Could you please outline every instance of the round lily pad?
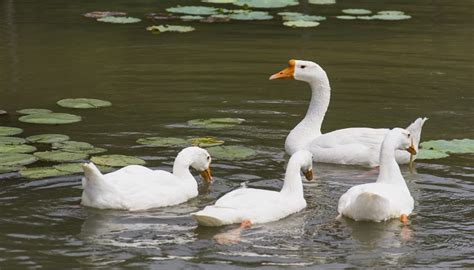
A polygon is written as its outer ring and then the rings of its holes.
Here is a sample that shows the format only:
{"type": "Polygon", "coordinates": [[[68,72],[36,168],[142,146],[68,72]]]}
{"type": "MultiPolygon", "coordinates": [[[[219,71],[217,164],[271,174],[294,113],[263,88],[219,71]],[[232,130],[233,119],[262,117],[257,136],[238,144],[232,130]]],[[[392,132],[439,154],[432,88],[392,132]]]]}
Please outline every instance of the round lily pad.
{"type": "Polygon", "coordinates": [[[17,145],[26,143],[26,140],[22,138],[14,137],[1,137],[0,135],[0,145],[17,145]]]}
{"type": "Polygon", "coordinates": [[[86,159],[89,155],[82,153],[77,153],[61,151],[46,151],[42,152],[38,152],[34,153],[34,157],[35,156],[41,160],[55,162],[66,162],[77,161],[86,159]]]}
{"type": "Polygon", "coordinates": [[[92,109],[104,107],[108,107],[112,105],[112,103],[108,101],[98,99],[84,98],[69,98],[67,99],[63,99],[58,101],[57,104],[62,107],[68,108],[81,109],[92,109]]]}
{"type": "Polygon", "coordinates": [[[160,25],[156,26],[150,26],[145,29],[148,31],[150,31],[155,33],[168,32],[179,32],[181,33],[194,31],[196,29],[195,28],[190,26],[170,25],[160,25]]]}
{"type": "Polygon", "coordinates": [[[295,6],[299,4],[300,3],[296,0],[235,0],[233,4],[240,6],[244,6],[254,8],[280,8],[290,6],[295,6]]]}
{"type": "Polygon", "coordinates": [[[243,160],[251,158],[255,156],[257,152],[250,148],[242,146],[215,146],[213,147],[207,148],[208,151],[212,157],[217,159],[232,160],[243,160]]]}
{"type": "Polygon", "coordinates": [[[420,160],[433,159],[439,159],[444,158],[449,156],[450,155],[445,152],[435,150],[423,149],[419,149],[419,151],[416,156],[416,159],[420,160]]]}
{"type": "Polygon", "coordinates": [[[10,136],[19,134],[23,132],[23,130],[19,128],[13,127],[0,126],[0,136],[10,136]]]}
{"type": "MultiPolygon", "coordinates": [[[[82,164],[83,163],[62,163],[64,164],[55,165],[52,167],[58,170],[73,174],[79,173],[83,173],[82,164]]],[[[103,173],[112,172],[110,171],[116,170],[112,167],[104,166],[97,166],[98,169],[103,173]]]]}
{"type": "Polygon", "coordinates": [[[338,19],[347,20],[354,20],[358,18],[356,16],[344,15],[340,15],[335,17],[338,19]]]}
{"type": "Polygon", "coordinates": [[[235,0],[200,0],[203,2],[210,3],[223,4],[227,4],[235,2],[235,0]]]}
{"type": "Polygon", "coordinates": [[[200,6],[179,6],[175,7],[167,8],[166,11],[173,13],[179,13],[193,15],[211,15],[216,14],[218,13],[218,9],[212,7],[200,6]]]}
{"type": "Polygon", "coordinates": [[[110,11],[92,11],[94,12],[90,12],[83,14],[84,17],[93,18],[99,18],[112,16],[116,16],[116,17],[120,16],[124,16],[128,15],[124,12],[110,11]]]}
{"type": "Polygon", "coordinates": [[[169,147],[176,146],[181,147],[186,146],[188,145],[188,141],[184,139],[179,138],[167,137],[150,137],[146,138],[142,138],[136,141],[137,143],[149,146],[160,147],[169,147]]]}
{"type": "Polygon", "coordinates": [[[30,153],[36,151],[36,147],[29,145],[23,144],[20,144],[16,145],[0,145],[0,153],[30,153]]]}
{"type": "Polygon", "coordinates": [[[209,147],[221,145],[225,143],[223,140],[219,140],[213,137],[201,137],[199,138],[193,138],[189,140],[191,145],[202,147],[209,147]]]}
{"type": "Polygon", "coordinates": [[[89,155],[97,154],[107,152],[107,149],[103,148],[96,147],[89,149],[64,149],[63,151],[69,152],[80,153],[86,154],[89,155]]]}
{"type": "Polygon", "coordinates": [[[139,158],[131,156],[121,155],[104,155],[102,156],[95,156],[91,158],[91,161],[96,164],[99,165],[115,167],[121,167],[129,165],[143,165],[147,163],[143,160],[139,158]]]}
{"type": "Polygon", "coordinates": [[[3,115],[7,115],[8,113],[8,112],[4,110],[0,110],[0,116],[3,115]]]}
{"type": "Polygon", "coordinates": [[[326,20],[326,17],[323,16],[309,15],[296,12],[281,12],[277,14],[283,17],[281,18],[285,21],[321,21],[326,20]]]}
{"type": "Polygon", "coordinates": [[[30,109],[26,109],[18,110],[17,113],[28,115],[30,114],[45,113],[51,113],[52,111],[48,109],[40,109],[36,108],[32,108],[30,109]]]}
{"type": "Polygon", "coordinates": [[[0,164],[0,173],[7,173],[19,171],[20,170],[24,168],[20,166],[1,166],[0,164]]]}
{"type": "Polygon", "coordinates": [[[438,140],[426,141],[420,144],[423,150],[434,150],[442,152],[451,153],[455,154],[456,153],[462,154],[463,153],[474,153],[474,140],[470,139],[455,139],[450,141],[444,140],[438,140]]]}
{"type": "Polygon", "coordinates": [[[320,24],[319,22],[309,21],[305,21],[299,20],[301,21],[288,21],[283,23],[283,25],[290,27],[300,27],[304,28],[311,27],[315,27],[319,25],[320,24]]]}
{"type": "Polygon", "coordinates": [[[381,11],[377,12],[377,14],[384,15],[403,15],[404,13],[403,11],[389,10],[384,10],[386,11],[381,11]]]}
{"type": "Polygon", "coordinates": [[[325,5],[336,4],[336,0],[308,0],[308,3],[312,4],[321,5],[325,5]]]}
{"type": "Polygon", "coordinates": [[[69,150],[73,150],[77,151],[82,150],[92,149],[95,147],[91,144],[86,142],[72,141],[64,141],[60,142],[56,142],[52,144],[52,148],[55,149],[59,149],[64,151],[69,150]]]}
{"type": "Polygon", "coordinates": [[[19,118],[19,121],[28,123],[41,124],[64,124],[75,123],[81,121],[82,119],[81,117],[76,115],[64,113],[40,113],[36,114],[26,115],[19,118]]]}
{"type": "Polygon", "coordinates": [[[239,118],[211,118],[209,119],[196,119],[190,120],[186,123],[191,126],[210,128],[225,128],[234,126],[242,123],[246,120],[239,118]]]}
{"type": "Polygon", "coordinates": [[[3,166],[18,166],[27,165],[36,162],[38,159],[34,156],[30,154],[9,153],[0,153],[0,164],[3,166]]]}
{"type": "Polygon", "coordinates": [[[244,11],[246,12],[241,12],[230,14],[228,17],[233,20],[270,20],[274,17],[267,12],[263,11],[244,11]]]}
{"type": "Polygon", "coordinates": [[[36,135],[30,136],[26,138],[29,142],[36,143],[44,143],[49,144],[53,143],[66,141],[70,139],[70,137],[66,135],[60,134],[38,134],[40,135],[36,135]]]}
{"type": "Polygon", "coordinates": [[[132,17],[128,17],[112,16],[105,16],[107,17],[102,17],[97,19],[97,21],[109,23],[122,24],[126,24],[137,23],[141,21],[141,19],[132,17]]]}
{"type": "Polygon", "coordinates": [[[185,16],[180,16],[180,19],[184,21],[187,21],[200,20],[204,19],[204,17],[195,15],[183,15],[185,16]]]}
{"type": "Polygon", "coordinates": [[[346,14],[353,15],[367,15],[372,13],[372,11],[365,9],[343,9],[342,12],[346,14]]]}
{"type": "Polygon", "coordinates": [[[404,20],[411,19],[411,17],[410,15],[400,14],[377,14],[373,16],[373,17],[379,20],[396,20],[394,21],[400,20],[404,20]]]}
{"type": "Polygon", "coordinates": [[[37,179],[53,177],[66,175],[71,174],[65,171],[62,171],[58,170],[52,167],[36,167],[34,168],[25,168],[21,170],[20,171],[20,175],[25,178],[33,179],[37,179]]]}

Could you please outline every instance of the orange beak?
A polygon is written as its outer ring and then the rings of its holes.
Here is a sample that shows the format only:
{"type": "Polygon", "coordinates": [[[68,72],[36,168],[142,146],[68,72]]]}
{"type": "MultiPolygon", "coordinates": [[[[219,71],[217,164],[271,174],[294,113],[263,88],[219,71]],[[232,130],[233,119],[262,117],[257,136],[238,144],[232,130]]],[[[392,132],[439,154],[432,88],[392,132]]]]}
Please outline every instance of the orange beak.
{"type": "Polygon", "coordinates": [[[206,183],[212,183],[213,180],[211,174],[211,170],[209,166],[208,168],[200,173],[201,177],[203,178],[206,183]]]}
{"type": "Polygon", "coordinates": [[[294,78],[295,62],[297,62],[293,59],[290,59],[288,63],[288,67],[281,71],[277,73],[276,73],[269,77],[269,80],[282,79],[292,79],[294,78]]]}
{"type": "Polygon", "coordinates": [[[303,172],[303,173],[305,177],[308,181],[312,181],[313,179],[313,173],[311,168],[310,170],[306,171],[303,172]]]}
{"type": "Polygon", "coordinates": [[[407,151],[412,155],[416,155],[417,153],[413,144],[412,144],[405,150],[407,151]]]}

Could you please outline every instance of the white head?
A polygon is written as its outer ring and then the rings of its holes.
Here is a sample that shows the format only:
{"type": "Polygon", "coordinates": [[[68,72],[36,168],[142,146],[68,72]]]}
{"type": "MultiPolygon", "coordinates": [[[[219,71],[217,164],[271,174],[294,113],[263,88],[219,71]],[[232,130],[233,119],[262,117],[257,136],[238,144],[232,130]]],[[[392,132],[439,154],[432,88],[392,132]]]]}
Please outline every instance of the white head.
{"type": "Polygon", "coordinates": [[[297,60],[291,59],[288,63],[288,67],[281,71],[272,75],[269,79],[271,80],[280,79],[293,79],[310,83],[328,83],[327,73],[317,64],[313,62],[309,61],[301,60],[297,60]]]}
{"type": "Polygon", "coordinates": [[[289,165],[290,167],[290,163],[297,163],[300,167],[301,165],[301,170],[303,173],[306,179],[310,181],[313,180],[312,166],[313,164],[313,157],[311,153],[309,151],[305,150],[300,150],[296,152],[290,157],[290,158],[288,167],[289,165]]]}
{"type": "Polygon", "coordinates": [[[180,151],[175,159],[175,163],[182,160],[198,171],[202,177],[207,183],[211,183],[212,179],[210,166],[211,162],[211,156],[206,150],[199,147],[194,146],[192,147],[188,147],[180,151]]]}
{"type": "Polygon", "coordinates": [[[393,128],[393,129],[389,131],[384,140],[384,142],[388,140],[395,148],[395,149],[408,151],[411,154],[415,156],[416,152],[415,148],[413,144],[413,139],[409,131],[405,129],[399,128],[393,128]]]}

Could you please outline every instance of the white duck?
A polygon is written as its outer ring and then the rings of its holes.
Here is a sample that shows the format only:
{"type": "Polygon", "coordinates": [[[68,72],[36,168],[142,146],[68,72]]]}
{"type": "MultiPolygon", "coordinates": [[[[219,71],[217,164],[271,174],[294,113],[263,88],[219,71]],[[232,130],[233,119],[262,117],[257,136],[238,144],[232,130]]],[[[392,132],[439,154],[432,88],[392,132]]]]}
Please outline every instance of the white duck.
{"type": "Polygon", "coordinates": [[[269,222],[281,219],[306,207],[306,202],[303,195],[303,187],[300,172],[302,170],[307,180],[312,180],[312,156],[310,152],[306,151],[297,151],[289,160],[282,189],[280,192],[267,190],[250,188],[241,188],[226,194],[215,202],[215,204],[207,207],[200,211],[192,214],[193,218],[201,225],[208,226],[218,226],[237,223],[241,223],[244,227],[252,224],[269,222]]]}
{"type": "MultiPolygon", "coordinates": [[[[312,152],[314,161],[318,162],[360,165],[377,166],[380,149],[383,139],[390,129],[374,128],[350,128],[342,129],[323,134],[321,132],[321,126],[330,101],[331,90],[328,78],[325,71],[317,64],[311,61],[295,60],[290,60],[287,68],[271,76],[270,80],[285,78],[294,79],[307,82],[310,86],[312,91],[312,95],[309,108],[304,118],[290,133],[286,138],[285,147],[286,152],[291,155],[297,151],[304,149],[312,152]]],[[[420,138],[422,127],[427,118],[419,118],[406,129],[412,133],[413,143],[417,151],[420,138]]],[[[410,162],[410,155],[403,151],[397,151],[396,156],[398,164],[405,164],[410,162]]]]}
{"type": "Polygon", "coordinates": [[[399,166],[396,161],[395,154],[396,150],[406,151],[410,154],[416,154],[416,150],[411,142],[411,135],[409,131],[401,128],[394,128],[388,132],[384,139],[380,153],[380,168],[378,177],[376,182],[358,185],[351,188],[339,198],[338,213],[358,221],[363,220],[379,222],[394,218],[400,218],[401,222],[406,222],[414,207],[414,201],[402,175],[399,166]]]}
{"type": "Polygon", "coordinates": [[[182,203],[198,195],[198,185],[195,179],[189,170],[189,166],[200,171],[203,178],[208,183],[212,182],[210,170],[211,157],[207,151],[198,147],[188,147],[179,152],[174,162],[173,173],[161,170],[152,170],[142,166],[134,165],[130,165],[111,173],[103,175],[93,163],[83,164],[83,168],[85,176],[82,180],[83,189],[82,198],[82,205],[96,208],[106,209],[142,210],[151,208],[168,206],[182,203]]]}

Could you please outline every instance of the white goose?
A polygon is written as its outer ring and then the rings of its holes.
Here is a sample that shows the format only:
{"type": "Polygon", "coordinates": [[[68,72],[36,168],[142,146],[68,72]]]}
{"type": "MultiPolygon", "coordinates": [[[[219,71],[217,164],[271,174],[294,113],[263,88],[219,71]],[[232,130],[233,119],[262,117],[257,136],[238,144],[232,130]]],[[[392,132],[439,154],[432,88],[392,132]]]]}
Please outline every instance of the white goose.
{"type": "Polygon", "coordinates": [[[406,222],[414,207],[414,201],[406,184],[395,158],[395,153],[397,150],[406,151],[410,154],[416,154],[416,150],[411,142],[411,135],[409,131],[401,128],[394,128],[388,132],[382,144],[380,155],[380,168],[378,177],[376,182],[358,185],[351,188],[339,198],[338,213],[358,221],[363,220],[379,222],[394,218],[400,218],[401,222],[406,222]]]}
{"type": "Polygon", "coordinates": [[[252,224],[269,222],[281,219],[306,207],[306,202],[303,195],[303,187],[300,172],[302,170],[307,180],[312,180],[312,156],[310,152],[306,151],[297,151],[289,160],[286,172],[283,186],[280,192],[274,191],[250,188],[241,188],[226,194],[215,202],[215,204],[207,207],[200,211],[192,214],[193,218],[201,225],[208,226],[218,226],[237,223],[241,223],[244,227],[252,224]]]}
{"type": "Polygon", "coordinates": [[[188,147],[179,152],[174,162],[173,173],[161,170],[152,170],[142,166],[134,165],[130,165],[111,173],[103,175],[93,163],[83,164],[83,168],[85,176],[82,180],[83,189],[82,198],[82,205],[96,208],[105,209],[142,210],[151,208],[168,206],[182,203],[198,195],[198,185],[195,179],[189,170],[190,166],[201,172],[201,175],[206,182],[212,182],[212,178],[210,172],[211,157],[207,151],[198,147],[188,147]]]}
{"type": "MultiPolygon", "coordinates": [[[[311,61],[295,60],[290,60],[287,68],[271,76],[270,80],[285,78],[294,79],[307,82],[310,86],[312,91],[312,95],[309,108],[304,118],[290,133],[286,138],[285,147],[286,152],[291,155],[297,151],[304,149],[312,152],[314,161],[318,162],[360,165],[377,166],[380,146],[389,129],[376,128],[350,128],[342,129],[323,134],[321,132],[321,126],[330,101],[331,90],[328,78],[325,71],[317,64],[311,61]]],[[[413,141],[416,151],[420,139],[422,127],[427,118],[419,118],[407,128],[412,134],[413,141]]],[[[405,164],[410,162],[410,155],[403,151],[397,151],[396,156],[398,164],[405,164]]]]}

